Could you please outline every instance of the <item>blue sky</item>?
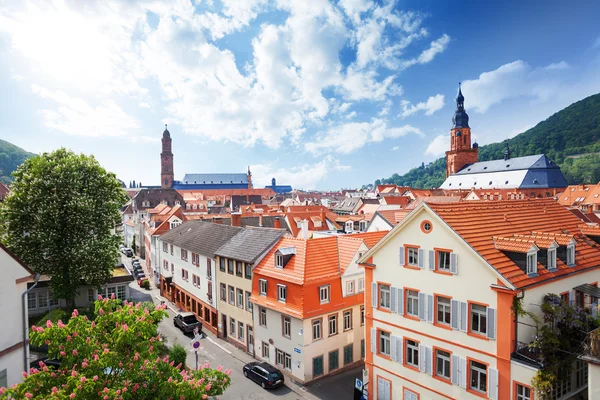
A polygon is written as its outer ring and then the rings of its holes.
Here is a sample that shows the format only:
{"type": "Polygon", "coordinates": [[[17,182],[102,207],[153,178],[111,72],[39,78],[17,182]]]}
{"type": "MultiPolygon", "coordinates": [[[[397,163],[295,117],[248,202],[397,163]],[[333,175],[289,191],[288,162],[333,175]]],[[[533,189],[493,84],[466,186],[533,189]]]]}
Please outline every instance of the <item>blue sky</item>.
{"type": "Polygon", "coordinates": [[[50,151],[62,146],[94,156],[123,180],[159,184],[160,136],[167,122],[173,139],[176,180],[191,172],[244,172],[250,164],[256,185],[267,185],[272,177],[298,188],[334,189],[356,187],[436,159],[446,150],[457,85],[461,81],[474,138],[482,145],[512,137],[572,103],[600,91],[600,31],[597,22],[600,2],[580,1],[577,7],[559,1],[454,2],[426,0],[389,1],[347,0],[146,1],[142,0],[81,2],[73,1],[10,1],[0,3],[0,137],[32,152],[50,151]]]}

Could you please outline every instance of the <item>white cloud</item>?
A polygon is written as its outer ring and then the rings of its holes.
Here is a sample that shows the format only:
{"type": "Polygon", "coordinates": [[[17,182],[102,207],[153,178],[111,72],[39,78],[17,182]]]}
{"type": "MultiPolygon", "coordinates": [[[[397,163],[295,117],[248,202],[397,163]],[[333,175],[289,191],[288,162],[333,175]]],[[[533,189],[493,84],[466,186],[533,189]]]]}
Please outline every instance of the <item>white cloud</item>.
{"type": "Polygon", "coordinates": [[[449,135],[439,135],[430,142],[425,152],[426,155],[439,156],[443,155],[448,150],[449,144],[449,135]]]}
{"type": "Polygon", "coordinates": [[[394,146],[393,148],[392,146],[392,151],[396,151],[400,149],[400,147],[398,146],[394,146]]]}
{"type": "Polygon", "coordinates": [[[426,64],[432,61],[435,57],[437,55],[445,51],[450,41],[450,36],[444,33],[441,37],[431,42],[429,47],[425,50],[417,57],[412,59],[406,60],[400,66],[404,69],[417,64],[426,64]]]}
{"type": "Polygon", "coordinates": [[[410,134],[422,135],[422,132],[417,128],[407,125],[400,127],[387,127],[387,121],[380,119],[374,119],[370,122],[354,122],[346,123],[332,127],[318,137],[316,141],[306,143],[304,148],[308,151],[317,154],[324,151],[331,151],[346,154],[351,153],[369,143],[383,141],[384,139],[397,138],[410,134]]]}
{"type": "Polygon", "coordinates": [[[355,23],[360,21],[360,14],[365,12],[369,10],[373,6],[373,2],[369,0],[340,0],[339,5],[343,8],[346,15],[350,17],[355,23]]]}
{"type": "Polygon", "coordinates": [[[563,61],[561,61],[557,63],[553,63],[543,68],[546,70],[561,70],[568,69],[570,66],[567,62],[563,61]]]}
{"type": "Polygon", "coordinates": [[[345,165],[341,165],[338,160],[329,156],[317,163],[309,163],[294,167],[276,168],[269,164],[264,164],[252,165],[251,169],[256,180],[255,184],[259,187],[271,184],[271,178],[274,176],[279,184],[293,184],[294,188],[309,189],[314,189],[320,181],[324,180],[331,171],[350,171],[352,167],[345,165]]]}
{"type": "Polygon", "coordinates": [[[146,102],[140,102],[138,105],[140,108],[149,109],[151,108],[150,104],[146,102]]]}
{"type": "Polygon", "coordinates": [[[419,111],[425,111],[425,115],[429,116],[442,108],[445,104],[444,99],[444,95],[439,94],[429,97],[426,102],[421,102],[413,106],[409,101],[403,101],[402,104],[403,110],[401,114],[401,118],[405,118],[419,111]]]}

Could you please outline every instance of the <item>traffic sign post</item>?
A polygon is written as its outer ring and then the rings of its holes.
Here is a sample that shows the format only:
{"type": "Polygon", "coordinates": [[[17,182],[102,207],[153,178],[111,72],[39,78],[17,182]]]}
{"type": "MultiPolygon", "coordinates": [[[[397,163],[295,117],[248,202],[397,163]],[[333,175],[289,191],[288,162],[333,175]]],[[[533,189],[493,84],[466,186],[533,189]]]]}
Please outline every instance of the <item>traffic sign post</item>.
{"type": "Polygon", "coordinates": [[[199,331],[197,327],[193,332],[194,332],[194,338],[191,342],[191,346],[194,352],[195,352],[196,370],[198,370],[199,364],[198,354],[198,350],[199,350],[201,345],[200,341],[201,337],[199,334],[199,331]]]}

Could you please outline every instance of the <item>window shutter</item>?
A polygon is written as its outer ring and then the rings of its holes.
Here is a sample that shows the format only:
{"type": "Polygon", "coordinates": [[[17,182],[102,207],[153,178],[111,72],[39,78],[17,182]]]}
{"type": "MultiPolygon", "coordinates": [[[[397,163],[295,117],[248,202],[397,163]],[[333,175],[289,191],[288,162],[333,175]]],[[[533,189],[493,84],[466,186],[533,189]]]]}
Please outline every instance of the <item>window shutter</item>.
{"type": "Polygon", "coordinates": [[[459,367],[460,357],[456,355],[452,355],[451,358],[451,378],[452,384],[457,385],[459,385],[459,367]]]}
{"type": "Polygon", "coordinates": [[[426,320],[425,311],[426,310],[425,305],[426,297],[424,293],[419,292],[418,297],[418,315],[420,320],[426,320]]]}
{"type": "Polygon", "coordinates": [[[427,369],[426,363],[427,365],[427,350],[426,346],[422,345],[419,345],[419,371],[425,373],[427,369]]]}
{"type": "Polygon", "coordinates": [[[376,354],[376,339],[377,334],[376,332],[376,328],[371,328],[371,350],[373,354],[376,354]]]}
{"type": "Polygon", "coordinates": [[[432,250],[430,250],[429,253],[429,270],[435,270],[435,252],[432,250]]]}
{"type": "Polygon", "coordinates": [[[469,319],[468,312],[468,307],[467,303],[463,302],[460,302],[460,328],[463,332],[467,332],[468,322],[468,317],[469,319]]]}
{"type": "Polygon", "coordinates": [[[393,334],[390,338],[390,343],[391,347],[390,352],[390,356],[392,361],[397,361],[397,357],[396,344],[397,346],[396,336],[393,336],[393,334]]]}
{"type": "Polygon", "coordinates": [[[455,253],[451,253],[450,256],[450,270],[452,274],[457,274],[457,254],[455,253]]]}
{"type": "Polygon", "coordinates": [[[575,290],[570,290],[569,293],[569,303],[571,306],[575,305],[575,290]]]}
{"type": "Polygon", "coordinates": [[[399,262],[401,266],[404,266],[405,264],[405,253],[404,248],[402,245],[399,249],[399,262]]]}
{"type": "Polygon", "coordinates": [[[378,389],[377,398],[380,399],[385,399],[385,390],[384,381],[382,378],[378,378],[378,382],[377,383],[378,389]]]}
{"type": "Polygon", "coordinates": [[[403,338],[401,337],[395,336],[397,342],[396,345],[396,361],[401,364],[403,363],[403,338]]]}
{"type": "Polygon", "coordinates": [[[489,399],[492,400],[497,400],[498,396],[498,372],[497,370],[492,368],[488,368],[488,384],[488,389],[489,399]]]}
{"type": "Polygon", "coordinates": [[[432,375],[433,359],[433,355],[432,348],[430,347],[426,347],[427,351],[427,366],[426,373],[429,373],[427,374],[432,375]]]}
{"type": "Polygon", "coordinates": [[[496,310],[492,308],[488,307],[487,310],[487,337],[490,339],[495,340],[496,336],[495,327],[496,329],[496,310]]]}
{"type": "Polygon", "coordinates": [[[459,377],[459,384],[462,388],[466,388],[467,382],[467,374],[466,367],[467,369],[466,359],[464,358],[460,358],[459,377]]]}
{"type": "Polygon", "coordinates": [[[403,290],[402,288],[398,288],[397,291],[397,312],[402,315],[404,314],[403,303],[404,298],[403,294],[403,290]]]}
{"type": "Polygon", "coordinates": [[[390,311],[393,313],[397,313],[397,310],[396,289],[395,287],[391,287],[390,290],[390,311]]]}
{"type": "Polygon", "coordinates": [[[431,323],[433,323],[434,313],[434,299],[433,295],[428,294],[427,297],[427,321],[431,323]]]}
{"type": "Polygon", "coordinates": [[[457,331],[459,328],[459,302],[455,300],[451,300],[451,325],[452,329],[456,329],[457,331]]]}
{"type": "Polygon", "coordinates": [[[424,267],[424,251],[423,249],[419,249],[418,252],[418,264],[419,268],[423,269],[424,267]]]}
{"type": "Polygon", "coordinates": [[[378,304],[378,287],[376,282],[373,282],[372,285],[372,306],[373,308],[377,308],[378,304]]]}

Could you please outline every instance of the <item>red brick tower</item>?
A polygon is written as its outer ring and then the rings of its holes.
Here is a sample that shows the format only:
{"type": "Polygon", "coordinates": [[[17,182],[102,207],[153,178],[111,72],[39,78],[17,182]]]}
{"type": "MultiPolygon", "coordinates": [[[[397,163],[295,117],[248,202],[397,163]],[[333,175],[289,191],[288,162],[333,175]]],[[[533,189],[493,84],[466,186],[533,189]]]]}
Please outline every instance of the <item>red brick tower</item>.
{"type": "Polygon", "coordinates": [[[161,188],[171,188],[174,180],[173,158],[172,147],[172,140],[170,136],[170,132],[167,130],[167,126],[165,123],[165,129],[163,133],[162,142],[161,163],[161,188]]]}
{"type": "Polygon", "coordinates": [[[464,109],[464,99],[459,83],[459,88],[458,95],[456,100],[457,104],[457,108],[453,117],[453,126],[451,130],[451,135],[450,150],[446,152],[446,177],[447,177],[463,168],[466,165],[478,162],[478,145],[476,142],[471,145],[471,131],[468,124],[469,118],[464,109]]]}

